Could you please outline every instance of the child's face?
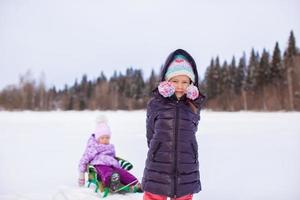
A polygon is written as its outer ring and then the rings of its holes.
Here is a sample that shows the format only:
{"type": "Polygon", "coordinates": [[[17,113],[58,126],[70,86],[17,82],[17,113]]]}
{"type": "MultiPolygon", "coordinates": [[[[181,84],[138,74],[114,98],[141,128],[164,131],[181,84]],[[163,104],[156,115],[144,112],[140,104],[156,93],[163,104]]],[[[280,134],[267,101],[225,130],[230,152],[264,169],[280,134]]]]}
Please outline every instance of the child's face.
{"type": "Polygon", "coordinates": [[[108,136],[104,135],[104,136],[99,137],[98,142],[101,144],[109,144],[110,140],[110,136],[108,136]]]}
{"type": "Polygon", "coordinates": [[[180,75],[172,77],[169,81],[174,85],[175,89],[175,94],[177,98],[179,98],[183,96],[186,92],[187,87],[190,85],[190,80],[188,76],[184,75],[180,75]]]}

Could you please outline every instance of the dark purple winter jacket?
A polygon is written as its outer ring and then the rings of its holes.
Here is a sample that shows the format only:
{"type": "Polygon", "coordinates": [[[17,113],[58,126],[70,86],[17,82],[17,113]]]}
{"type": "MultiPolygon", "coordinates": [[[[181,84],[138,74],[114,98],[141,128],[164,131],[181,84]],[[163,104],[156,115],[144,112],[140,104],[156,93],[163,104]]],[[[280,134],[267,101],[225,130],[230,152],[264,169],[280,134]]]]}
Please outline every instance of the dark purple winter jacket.
{"type": "MultiPolygon", "coordinates": [[[[194,101],[188,100],[185,95],[178,101],[175,95],[165,98],[159,94],[158,89],[154,90],[152,99],[148,102],[147,111],[147,140],[149,148],[146,161],[142,183],[143,190],[149,192],[170,197],[178,197],[199,192],[201,188],[198,158],[198,147],[196,137],[197,126],[200,118],[200,107],[206,97],[202,94],[194,101]],[[198,109],[195,113],[190,104],[191,102],[198,109]]],[[[190,55],[183,50],[176,50],[167,59],[163,73],[167,72],[166,69],[176,54],[180,53],[190,59],[192,59],[190,55]]],[[[196,70],[196,80],[195,85],[198,85],[198,75],[196,70]]],[[[197,70],[193,60],[191,65],[197,70]]],[[[163,80],[164,74],[161,75],[163,80]]]]}

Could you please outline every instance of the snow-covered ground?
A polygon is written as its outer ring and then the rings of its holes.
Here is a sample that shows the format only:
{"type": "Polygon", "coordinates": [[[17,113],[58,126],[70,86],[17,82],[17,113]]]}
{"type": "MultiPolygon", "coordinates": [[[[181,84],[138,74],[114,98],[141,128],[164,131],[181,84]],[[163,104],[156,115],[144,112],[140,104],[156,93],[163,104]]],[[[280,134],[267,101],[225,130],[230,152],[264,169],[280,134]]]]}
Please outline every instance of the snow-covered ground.
{"type": "MultiPolygon", "coordinates": [[[[88,200],[99,199],[99,194],[94,193],[91,188],[77,188],[77,166],[89,136],[94,129],[96,117],[104,113],[109,120],[113,133],[111,142],[115,144],[118,155],[131,161],[134,165],[133,173],[141,180],[147,148],[145,137],[145,111],[112,111],[102,112],[98,111],[68,112],[29,112],[0,112],[0,200],[68,200],[88,200]]],[[[203,111],[201,115],[201,121],[199,125],[198,135],[200,167],[203,190],[193,199],[216,200],[300,200],[300,112],[274,112],[270,113],[258,112],[235,112],[231,113],[203,111]]],[[[142,200],[142,194],[110,195],[106,200],[142,200]]]]}

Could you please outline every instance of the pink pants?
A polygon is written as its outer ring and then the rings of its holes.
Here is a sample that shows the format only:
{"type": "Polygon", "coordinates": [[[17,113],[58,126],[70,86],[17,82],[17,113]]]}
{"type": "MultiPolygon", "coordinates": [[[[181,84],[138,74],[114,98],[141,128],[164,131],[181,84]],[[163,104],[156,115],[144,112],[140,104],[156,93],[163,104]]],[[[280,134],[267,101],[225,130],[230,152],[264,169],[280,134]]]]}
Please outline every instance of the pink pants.
{"type": "MultiPolygon", "coordinates": [[[[148,192],[144,192],[143,200],[167,200],[167,196],[159,195],[148,192]]],[[[190,195],[186,195],[178,198],[171,198],[171,200],[192,200],[193,195],[192,194],[188,194],[190,195]]]]}
{"type": "Polygon", "coordinates": [[[128,171],[121,168],[116,168],[111,166],[99,165],[95,165],[95,166],[97,173],[101,178],[101,179],[105,186],[109,186],[111,175],[114,173],[112,172],[117,172],[120,176],[120,180],[122,184],[126,185],[133,182],[137,180],[137,178],[130,173],[128,171]]]}

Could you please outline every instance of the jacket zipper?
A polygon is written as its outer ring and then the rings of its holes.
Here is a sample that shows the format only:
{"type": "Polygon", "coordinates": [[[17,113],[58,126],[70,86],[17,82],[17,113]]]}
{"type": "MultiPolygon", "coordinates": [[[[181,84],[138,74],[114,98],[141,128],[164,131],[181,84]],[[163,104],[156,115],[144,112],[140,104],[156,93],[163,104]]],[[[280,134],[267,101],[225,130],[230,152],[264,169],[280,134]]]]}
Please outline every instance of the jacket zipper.
{"type": "Polygon", "coordinates": [[[174,163],[175,161],[174,166],[175,166],[174,170],[175,174],[174,179],[174,198],[176,198],[177,190],[177,148],[178,134],[178,130],[179,110],[178,106],[179,100],[177,100],[176,105],[176,112],[175,129],[175,146],[174,163]]]}

